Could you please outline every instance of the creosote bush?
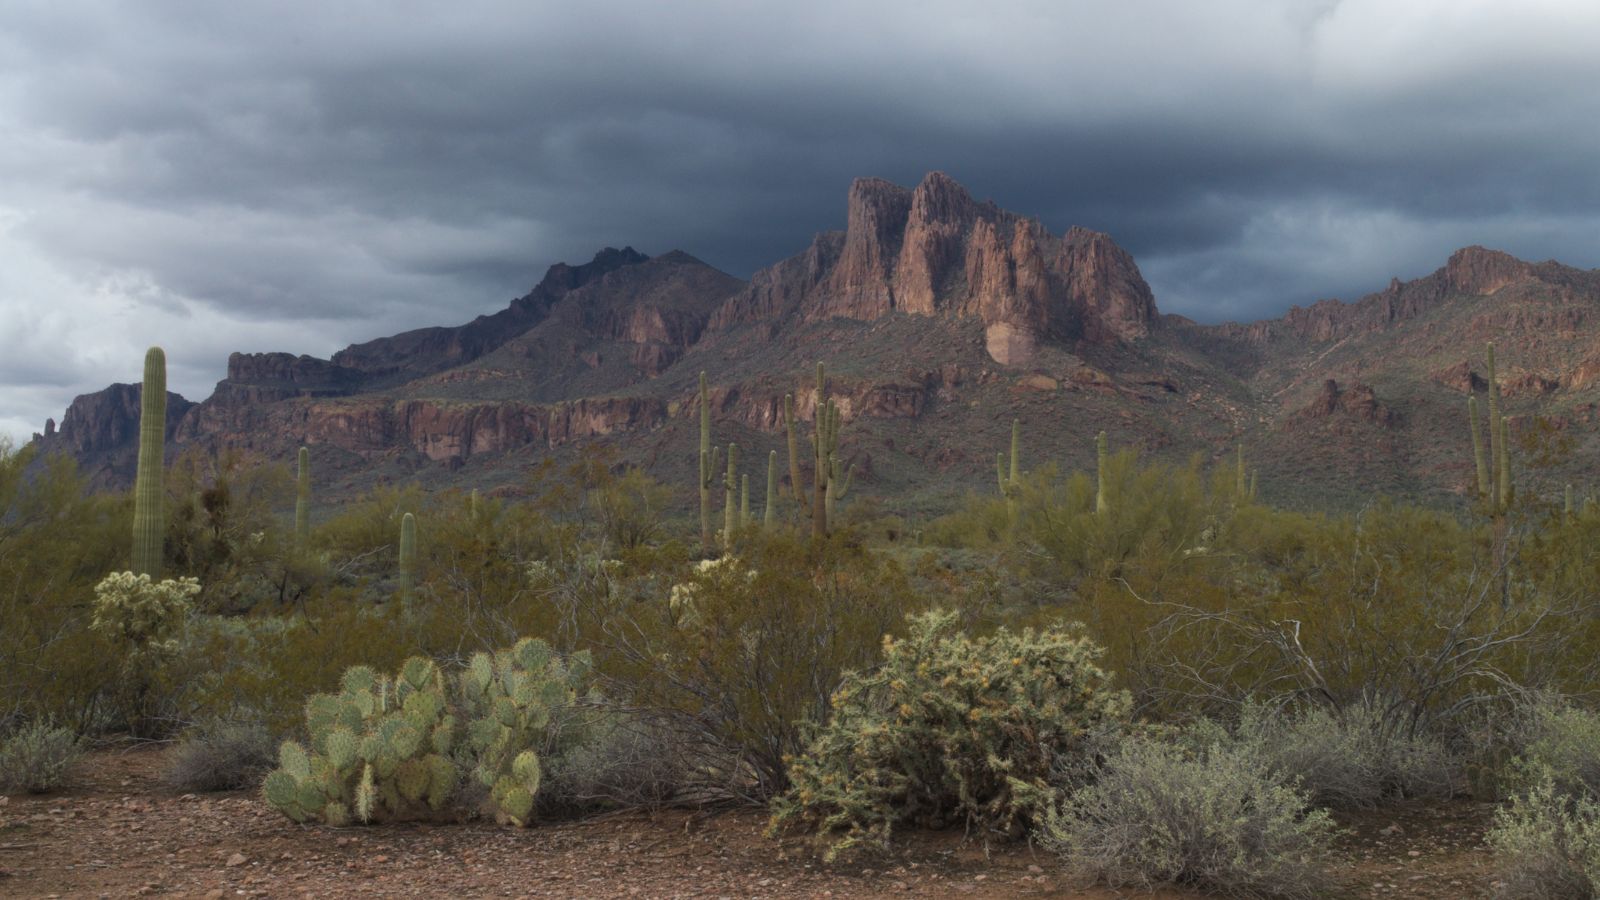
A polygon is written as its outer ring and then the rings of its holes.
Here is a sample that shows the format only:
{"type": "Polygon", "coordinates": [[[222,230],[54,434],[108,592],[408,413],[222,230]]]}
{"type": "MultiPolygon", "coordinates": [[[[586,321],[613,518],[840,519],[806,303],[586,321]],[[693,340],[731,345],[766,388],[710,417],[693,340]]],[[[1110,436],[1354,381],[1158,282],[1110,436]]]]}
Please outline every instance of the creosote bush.
{"type": "Polygon", "coordinates": [[[1509,805],[1499,810],[1486,839],[1496,855],[1507,896],[1547,898],[1590,898],[1600,895],[1600,716],[1558,697],[1543,695],[1535,697],[1521,709],[1526,741],[1522,754],[1512,763],[1510,782],[1517,789],[1509,805]]]}
{"type": "Polygon", "coordinates": [[[0,793],[44,793],[59,787],[64,783],[69,769],[82,753],[82,742],[74,732],[44,720],[35,720],[0,740],[0,793]]]}
{"type": "Polygon", "coordinates": [[[273,742],[266,728],[259,723],[222,719],[209,719],[191,728],[171,751],[163,777],[164,783],[174,790],[184,792],[210,792],[246,789],[258,786],[267,772],[273,768],[275,759],[273,742]]]}
{"type": "Polygon", "coordinates": [[[1320,705],[1298,710],[1278,710],[1256,703],[1246,703],[1235,728],[1231,732],[1211,723],[1200,724],[1185,737],[1191,746],[1219,743],[1231,744],[1231,751],[1256,758],[1263,769],[1286,782],[1297,781],[1300,788],[1318,805],[1338,809],[1371,807],[1390,799],[1448,796],[1458,766],[1443,743],[1427,735],[1415,735],[1386,727],[1385,717],[1372,704],[1358,704],[1335,712],[1320,705]]]}
{"type": "Polygon", "coordinates": [[[844,671],[873,665],[883,636],[923,603],[898,565],[852,543],[847,532],[809,543],[789,535],[752,530],[741,536],[738,558],[721,564],[683,567],[673,581],[629,574],[632,567],[622,566],[608,590],[581,607],[583,616],[594,616],[595,650],[599,668],[609,676],[607,696],[644,714],[696,797],[763,803],[788,787],[788,758],[804,750],[801,722],[825,718],[829,698],[844,671]]]}
{"type": "Polygon", "coordinates": [[[1513,799],[1509,806],[1498,810],[1486,840],[1496,855],[1504,885],[1504,897],[1586,900],[1600,894],[1600,804],[1591,796],[1564,795],[1548,771],[1526,791],[1513,799]]]}
{"type": "Polygon", "coordinates": [[[847,676],[831,700],[831,720],[812,731],[805,750],[791,759],[792,788],[774,803],[773,827],[798,826],[815,832],[829,859],[862,846],[884,847],[898,823],[930,827],[966,826],[998,838],[1020,838],[1058,798],[1051,777],[1088,751],[1092,734],[1123,720],[1131,701],[1094,662],[1101,650],[1069,626],[1015,633],[1003,628],[989,637],[972,638],[960,632],[955,612],[936,611],[911,618],[905,639],[884,638],[882,666],[847,676]]]}
{"type": "Polygon", "coordinates": [[[1216,744],[1198,750],[1148,737],[1132,737],[1108,756],[1096,781],[1073,792],[1058,810],[1052,811],[1038,833],[1042,843],[1059,854],[1068,872],[1117,887],[1174,884],[1234,896],[1305,898],[1325,896],[1330,884],[1313,861],[1328,852],[1335,828],[1326,810],[1312,809],[1307,795],[1261,768],[1257,756],[1234,745],[1216,744]]]}

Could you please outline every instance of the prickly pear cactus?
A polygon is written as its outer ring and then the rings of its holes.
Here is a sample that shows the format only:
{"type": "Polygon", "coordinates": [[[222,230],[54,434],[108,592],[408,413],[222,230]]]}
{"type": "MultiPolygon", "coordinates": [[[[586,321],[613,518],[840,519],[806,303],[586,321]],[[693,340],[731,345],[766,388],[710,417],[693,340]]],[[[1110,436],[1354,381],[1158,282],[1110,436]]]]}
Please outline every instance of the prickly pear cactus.
{"type": "Polygon", "coordinates": [[[392,680],[363,665],[350,668],[342,676],[339,694],[314,694],[305,705],[310,747],[286,740],[280,747],[278,768],[268,775],[262,787],[265,801],[297,822],[318,821],[337,826],[358,822],[400,821],[433,817],[441,812],[460,780],[460,772],[450,756],[457,740],[458,724],[448,705],[444,677],[432,661],[413,656],[392,680]]]}
{"type": "Polygon", "coordinates": [[[459,681],[468,723],[466,731],[467,750],[478,762],[472,774],[490,793],[485,809],[500,822],[523,827],[530,823],[542,775],[541,764],[536,748],[541,746],[555,708],[571,704],[576,699],[578,687],[592,666],[588,652],[580,652],[563,661],[544,641],[527,637],[508,650],[474,654],[459,681]]]}

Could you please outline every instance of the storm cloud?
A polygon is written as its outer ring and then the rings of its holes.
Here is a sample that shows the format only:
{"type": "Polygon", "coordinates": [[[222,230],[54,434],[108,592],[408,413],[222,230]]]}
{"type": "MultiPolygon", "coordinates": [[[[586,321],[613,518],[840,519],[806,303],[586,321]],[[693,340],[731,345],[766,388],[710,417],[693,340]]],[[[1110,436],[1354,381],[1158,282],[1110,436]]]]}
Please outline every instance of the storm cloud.
{"type": "Polygon", "coordinates": [[[1588,1],[1497,3],[1462,0],[1144,0],[1140,2],[657,3],[177,2],[57,0],[0,7],[0,433],[23,439],[80,393],[137,377],[145,345],[167,347],[173,388],[199,400],[222,375],[229,350],[327,354],[349,342],[494,311],[528,289],[553,261],[584,261],[603,245],[687,251],[739,276],[801,250],[814,232],[842,226],[848,181],[866,174],[912,184],[933,168],[1059,232],[1074,223],[1109,232],[1136,255],[1163,309],[1207,321],[1262,318],[1329,295],[1350,298],[1435,269],[1455,247],[1476,243],[1585,267],[1600,266],[1600,7],[1588,1]]]}

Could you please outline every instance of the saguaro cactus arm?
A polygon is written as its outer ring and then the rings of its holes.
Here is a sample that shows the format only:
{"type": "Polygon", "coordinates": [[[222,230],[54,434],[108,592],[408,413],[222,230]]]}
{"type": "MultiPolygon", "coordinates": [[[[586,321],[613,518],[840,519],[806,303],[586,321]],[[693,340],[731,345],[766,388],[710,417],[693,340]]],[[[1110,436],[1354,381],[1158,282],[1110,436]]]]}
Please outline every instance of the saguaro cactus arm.
{"type": "Polygon", "coordinates": [[[1491,477],[1482,437],[1478,404],[1475,396],[1468,396],[1469,427],[1471,434],[1477,482],[1477,495],[1480,500],[1488,500],[1491,490],[1491,477]]]}

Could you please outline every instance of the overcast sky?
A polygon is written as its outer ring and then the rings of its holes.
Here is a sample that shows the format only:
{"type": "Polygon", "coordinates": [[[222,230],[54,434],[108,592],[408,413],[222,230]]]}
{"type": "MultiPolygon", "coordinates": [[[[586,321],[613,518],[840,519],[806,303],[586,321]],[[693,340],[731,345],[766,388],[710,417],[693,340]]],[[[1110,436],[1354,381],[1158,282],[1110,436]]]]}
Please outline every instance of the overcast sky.
{"type": "Polygon", "coordinates": [[[1134,253],[1162,308],[1206,321],[1261,318],[1328,296],[1351,298],[1436,269],[1454,248],[1473,243],[1600,268],[1600,4],[1589,0],[1167,0],[757,3],[302,0],[8,0],[0,5],[0,434],[23,440],[80,393],[138,377],[147,344],[166,347],[172,388],[195,400],[209,394],[232,350],[327,354],[350,342],[497,310],[533,285],[553,261],[585,261],[601,246],[630,244],[650,255],[681,248],[739,277],[803,249],[815,231],[842,227],[849,180],[873,174],[911,185],[933,168],[1059,232],[1076,223],[1107,232],[1134,253]]]}

